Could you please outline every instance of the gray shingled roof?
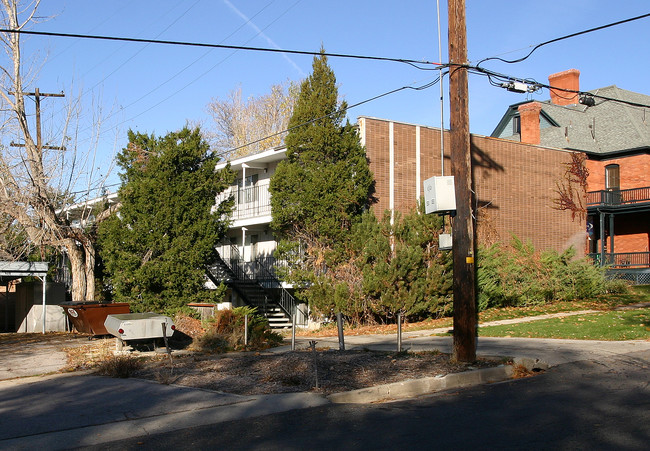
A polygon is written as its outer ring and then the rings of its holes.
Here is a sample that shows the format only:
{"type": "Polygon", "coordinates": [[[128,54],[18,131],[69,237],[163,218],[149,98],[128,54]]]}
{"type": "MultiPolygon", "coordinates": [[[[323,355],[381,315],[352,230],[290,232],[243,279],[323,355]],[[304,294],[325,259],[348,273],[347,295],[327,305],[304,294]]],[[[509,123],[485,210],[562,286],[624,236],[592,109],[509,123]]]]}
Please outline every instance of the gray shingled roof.
{"type": "MultiPolygon", "coordinates": [[[[550,126],[541,128],[541,145],[552,147],[572,149],[601,154],[650,147],[650,108],[646,108],[603,99],[595,98],[596,105],[589,107],[580,104],[576,105],[562,106],[554,105],[550,101],[541,102],[543,112],[557,123],[560,127],[550,126]]],[[[622,89],[613,85],[588,92],[596,95],[650,106],[650,96],[622,89]]],[[[519,139],[518,134],[505,139],[519,139]]]]}

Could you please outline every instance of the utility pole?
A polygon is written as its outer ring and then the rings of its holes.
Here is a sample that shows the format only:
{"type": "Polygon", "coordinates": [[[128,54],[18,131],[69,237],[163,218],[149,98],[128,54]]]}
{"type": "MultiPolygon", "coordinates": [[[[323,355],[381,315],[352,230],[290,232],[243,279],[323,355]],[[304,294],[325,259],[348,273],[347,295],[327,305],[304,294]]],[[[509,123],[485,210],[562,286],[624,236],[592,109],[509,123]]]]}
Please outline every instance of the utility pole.
{"type": "MultiPolygon", "coordinates": [[[[36,143],[39,153],[42,153],[42,149],[59,150],[65,150],[65,147],[61,147],[45,145],[42,144],[41,131],[41,122],[40,103],[41,97],[62,97],[66,96],[62,93],[41,93],[37,87],[34,92],[23,92],[22,95],[27,96],[32,96],[35,98],[36,116],[36,130],[37,138],[36,143]]],[[[14,147],[24,147],[26,144],[20,144],[12,142],[9,144],[14,147]]],[[[15,94],[10,92],[9,94],[15,94]]]]}
{"type": "Polygon", "coordinates": [[[474,217],[472,207],[473,201],[471,159],[468,107],[467,45],[466,34],[465,0],[448,0],[448,20],[449,70],[451,170],[455,182],[456,200],[456,215],[453,221],[453,359],[462,362],[472,362],[476,360],[477,335],[477,316],[474,217]]]}

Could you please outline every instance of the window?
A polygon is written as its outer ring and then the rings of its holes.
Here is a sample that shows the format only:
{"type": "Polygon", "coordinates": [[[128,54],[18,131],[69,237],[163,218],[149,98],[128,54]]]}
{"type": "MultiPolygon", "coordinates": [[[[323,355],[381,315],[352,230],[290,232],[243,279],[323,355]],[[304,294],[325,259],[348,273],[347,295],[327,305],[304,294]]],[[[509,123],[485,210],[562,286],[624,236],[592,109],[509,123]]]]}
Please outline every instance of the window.
{"type": "Polygon", "coordinates": [[[620,168],[618,164],[610,164],[605,167],[605,188],[608,190],[616,190],[620,189],[620,168]]]}
{"type": "Polygon", "coordinates": [[[258,174],[254,174],[249,176],[246,176],[242,184],[242,179],[240,178],[235,181],[236,185],[238,189],[238,203],[252,202],[257,200],[257,183],[259,178],[258,174]]]}
{"type": "Polygon", "coordinates": [[[514,116],[512,119],[512,129],[513,135],[520,134],[521,132],[521,117],[519,116],[514,116]]]}

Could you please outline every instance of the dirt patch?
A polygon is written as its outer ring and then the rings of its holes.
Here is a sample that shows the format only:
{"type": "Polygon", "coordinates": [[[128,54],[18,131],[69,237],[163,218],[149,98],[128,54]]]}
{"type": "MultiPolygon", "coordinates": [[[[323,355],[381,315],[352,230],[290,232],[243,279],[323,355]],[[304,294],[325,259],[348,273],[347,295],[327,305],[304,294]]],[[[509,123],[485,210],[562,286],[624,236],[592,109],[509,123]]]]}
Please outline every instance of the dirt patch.
{"type": "Polygon", "coordinates": [[[480,360],[471,365],[452,363],[448,355],[435,352],[411,353],[396,353],[369,351],[298,351],[282,353],[233,353],[215,356],[191,355],[173,358],[173,364],[165,357],[144,361],[141,369],[131,376],[157,381],[244,395],[302,392],[310,391],[326,394],[352,390],[411,379],[443,375],[498,365],[498,361],[480,360]]]}
{"type": "MultiPolygon", "coordinates": [[[[471,365],[452,363],[449,356],[438,352],[406,353],[370,351],[304,350],[283,353],[263,352],[238,352],[222,354],[207,354],[195,352],[174,352],[171,363],[167,354],[158,354],[154,352],[132,352],[127,356],[141,361],[138,370],[131,372],[130,376],[153,380],[162,383],[169,383],[236,394],[248,395],[299,392],[312,392],[326,394],[351,390],[411,379],[442,375],[498,365],[503,362],[490,360],[480,360],[471,365]]],[[[114,358],[115,338],[94,338],[90,341],[87,336],[71,334],[0,334],[0,350],[6,358],[15,353],[50,354],[55,351],[65,351],[67,358],[67,366],[63,358],[59,370],[65,372],[84,370],[97,370],[101,365],[114,358]]]]}

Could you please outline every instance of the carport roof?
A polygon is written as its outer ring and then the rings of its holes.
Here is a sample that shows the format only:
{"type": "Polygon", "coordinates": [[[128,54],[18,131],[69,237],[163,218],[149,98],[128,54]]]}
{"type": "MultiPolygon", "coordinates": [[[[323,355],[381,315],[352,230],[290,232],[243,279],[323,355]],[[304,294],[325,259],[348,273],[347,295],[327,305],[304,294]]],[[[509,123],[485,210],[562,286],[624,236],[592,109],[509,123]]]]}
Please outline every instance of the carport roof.
{"type": "Polygon", "coordinates": [[[0,261],[0,283],[4,284],[9,281],[22,277],[32,276],[37,277],[45,277],[47,274],[49,262],[20,262],[0,261]]]}

